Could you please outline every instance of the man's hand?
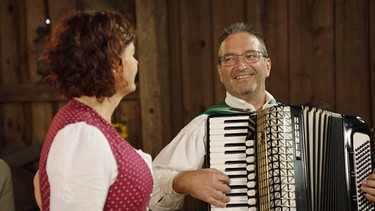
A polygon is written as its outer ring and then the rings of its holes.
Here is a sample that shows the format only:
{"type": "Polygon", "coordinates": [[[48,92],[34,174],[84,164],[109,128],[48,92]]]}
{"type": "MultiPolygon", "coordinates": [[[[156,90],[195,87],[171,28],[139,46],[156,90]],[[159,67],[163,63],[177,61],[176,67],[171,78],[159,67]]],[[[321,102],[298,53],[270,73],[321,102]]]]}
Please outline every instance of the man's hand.
{"type": "Polygon", "coordinates": [[[365,196],[369,201],[374,202],[375,202],[375,170],[368,176],[367,180],[362,181],[362,183],[361,190],[366,193],[365,196]]]}
{"type": "Polygon", "coordinates": [[[201,169],[199,170],[182,172],[176,175],[173,181],[173,189],[178,193],[183,193],[188,194],[195,198],[199,199],[217,207],[225,207],[225,204],[229,202],[230,198],[226,196],[231,190],[229,187],[230,179],[228,176],[216,169],[201,169]]]}

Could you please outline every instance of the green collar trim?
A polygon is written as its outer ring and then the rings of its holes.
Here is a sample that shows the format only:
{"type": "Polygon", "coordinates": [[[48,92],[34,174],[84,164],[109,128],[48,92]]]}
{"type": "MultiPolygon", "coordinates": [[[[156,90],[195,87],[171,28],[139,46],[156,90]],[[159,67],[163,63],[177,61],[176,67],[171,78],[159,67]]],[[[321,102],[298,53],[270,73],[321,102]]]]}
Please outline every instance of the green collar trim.
{"type": "MultiPolygon", "coordinates": [[[[209,108],[204,112],[202,113],[205,114],[209,115],[216,114],[228,114],[239,113],[243,113],[250,112],[250,110],[249,109],[245,110],[234,108],[231,107],[224,102],[221,102],[209,108]]],[[[283,104],[279,102],[275,103],[278,105],[282,105],[283,104]]]]}

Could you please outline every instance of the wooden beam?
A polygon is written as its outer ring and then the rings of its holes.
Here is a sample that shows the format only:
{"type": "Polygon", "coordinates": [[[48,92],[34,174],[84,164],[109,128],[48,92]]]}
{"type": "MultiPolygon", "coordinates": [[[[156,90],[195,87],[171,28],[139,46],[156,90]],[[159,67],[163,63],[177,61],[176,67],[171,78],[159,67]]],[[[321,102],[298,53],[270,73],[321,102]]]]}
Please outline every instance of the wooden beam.
{"type": "MultiPolygon", "coordinates": [[[[65,101],[52,86],[46,83],[27,83],[25,84],[18,84],[8,85],[10,84],[0,86],[0,103],[19,102],[42,102],[61,101],[65,101]]],[[[139,91],[135,91],[124,98],[123,100],[130,100],[139,99],[139,91]]]]}

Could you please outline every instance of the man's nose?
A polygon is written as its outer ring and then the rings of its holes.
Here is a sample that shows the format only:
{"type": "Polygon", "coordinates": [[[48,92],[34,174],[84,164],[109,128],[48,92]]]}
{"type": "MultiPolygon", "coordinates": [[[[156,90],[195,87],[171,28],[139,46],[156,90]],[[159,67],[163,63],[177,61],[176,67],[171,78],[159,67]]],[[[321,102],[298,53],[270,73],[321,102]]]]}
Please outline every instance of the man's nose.
{"type": "Polygon", "coordinates": [[[236,64],[238,69],[240,70],[244,70],[248,68],[248,64],[246,62],[243,56],[238,56],[237,60],[237,64],[236,64]]]}

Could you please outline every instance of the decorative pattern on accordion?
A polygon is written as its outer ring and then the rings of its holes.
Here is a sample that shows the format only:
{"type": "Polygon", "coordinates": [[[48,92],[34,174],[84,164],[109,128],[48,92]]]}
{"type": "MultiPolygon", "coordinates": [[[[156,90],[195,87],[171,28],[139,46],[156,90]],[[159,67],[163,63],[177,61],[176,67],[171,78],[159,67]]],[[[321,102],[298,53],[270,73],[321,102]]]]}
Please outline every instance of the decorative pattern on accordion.
{"type": "Polygon", "coordinates": [[[265,110],[259,114],[257,131],[258,161],[259,203],[260,210],[290,210],[296,208],[295,182],[294,153],[292,130],[292,122],[290,114],[290,110],[284,110],[283,107],[275,107],[275,109],[265,110]]]}

